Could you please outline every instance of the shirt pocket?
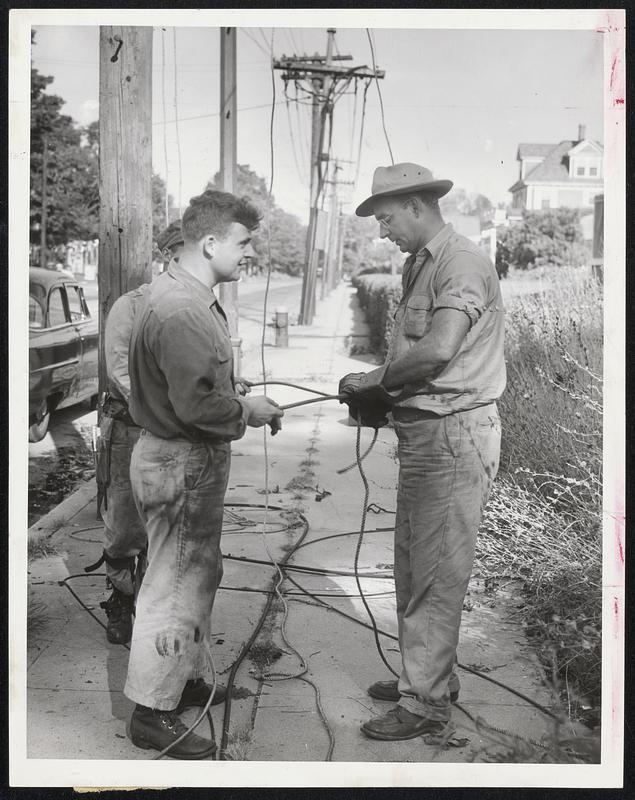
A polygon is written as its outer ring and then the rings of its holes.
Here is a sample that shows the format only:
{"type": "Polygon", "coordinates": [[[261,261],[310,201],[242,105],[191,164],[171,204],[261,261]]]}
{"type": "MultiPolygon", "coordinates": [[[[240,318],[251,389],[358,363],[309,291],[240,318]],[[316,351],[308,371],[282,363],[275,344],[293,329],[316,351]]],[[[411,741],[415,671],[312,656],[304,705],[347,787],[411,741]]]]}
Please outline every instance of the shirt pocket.
{"type": "Polygon", "coordinates": [[[416,293],[409,298],[405,307],[403,329],[405,336],[410,338],[419,339],[424,335],[429,327],[431,318],[431,313],[433,306],[433,299],[430,294],[416,293]]]}
{"type": "Polygon", "coordinates": [[[222,340],[215,342],[215,346],[216,354],[219,364],[223,364],[231,359],[233,354],[231,342],[222,340]]]}

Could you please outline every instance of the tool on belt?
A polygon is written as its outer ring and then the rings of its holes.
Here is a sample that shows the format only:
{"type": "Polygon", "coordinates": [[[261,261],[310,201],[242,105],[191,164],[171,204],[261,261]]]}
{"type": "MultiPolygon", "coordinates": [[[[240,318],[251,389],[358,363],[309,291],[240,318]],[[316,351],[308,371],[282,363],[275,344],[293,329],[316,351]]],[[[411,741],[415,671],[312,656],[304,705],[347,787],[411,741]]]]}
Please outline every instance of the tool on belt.
{"type": "Polygon", "coordinates": [[[135,426],[136,424],[130,415],[126,402],[114,397],[110,393],[105,393],[104,398],[100,406],[99,423],[99,437],[93,436],[93,448],[96,464],[97,504],[97,512],[98,516],[103,502],[104,510],[108,510],[107,497],[107,490],[110,484],[110,465],[112,430],[115,421],[120,421],[129,426],[135,426]]]}

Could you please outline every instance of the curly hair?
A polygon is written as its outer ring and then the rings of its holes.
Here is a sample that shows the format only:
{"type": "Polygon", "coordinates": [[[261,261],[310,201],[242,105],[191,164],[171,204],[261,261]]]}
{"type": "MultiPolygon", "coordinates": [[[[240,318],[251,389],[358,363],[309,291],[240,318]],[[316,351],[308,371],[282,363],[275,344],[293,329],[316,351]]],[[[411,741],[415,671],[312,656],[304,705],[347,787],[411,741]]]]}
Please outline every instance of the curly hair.
{"type": "Polygon", "coordinates": [[[251,203],[248,197],[240,198],[230,193],[216,190],[208,189],[200,195],[191,198],[189,206],[185,211],[182,218],[182,230],[185,241],[197,241],[204,236],[211,234],[221,239],[225,238],[232,223],[236,222],[243,225],[250,231],[255,230],[259,225],[262,215],[251,203]]]}

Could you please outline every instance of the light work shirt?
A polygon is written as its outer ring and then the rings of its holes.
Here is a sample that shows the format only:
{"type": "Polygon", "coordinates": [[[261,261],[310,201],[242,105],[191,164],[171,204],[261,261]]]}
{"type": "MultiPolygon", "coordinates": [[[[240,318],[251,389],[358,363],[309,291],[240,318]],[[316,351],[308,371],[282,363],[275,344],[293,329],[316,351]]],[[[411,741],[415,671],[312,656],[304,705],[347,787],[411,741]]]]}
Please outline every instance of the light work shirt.
{"type": "Polygon", "coordinates": [[[143,285],[119,297],[112,306],[106,319],[104,345],[105,357],[109,391],[112,396],[128,403],[130,395],[129,358],[129,348],[135,315],[137,309],[149,284],[143,285]]]}
{"type": "Polygon", "coordinates": [[[504,357],[504,309],[498,276],[491,261],[480,247],[455,231],[451,224],[446,224],[425,247],[407,259],[404,266],[402,299],[395,313],[395,325],[386,362],[397,359],[424,338],[430,329],[434,310],[441,308],[452,308],[466,314],[470,322],[470,328],[457,353],[440,374],[422,384],[405,385],[405,398],[395,405],[420,409],[443,415],[474,408],[493,402],[501,395],[506,383],[506,371],[504,357]]]}
{"type": "Polygon", "coordinates": [[[130,413],[137,424],[158,436],[167,439],[184,438],[193,442],[208,441],[227,441],[241,437],[245,432],[248,410],[243,400],[236,397],[233,373],[233,351],[226,317],[213,292],[173,260],[163,274],[159,275],[147,289],[135,317],[129,355],[129,367],[131,386],[130,413]]]}

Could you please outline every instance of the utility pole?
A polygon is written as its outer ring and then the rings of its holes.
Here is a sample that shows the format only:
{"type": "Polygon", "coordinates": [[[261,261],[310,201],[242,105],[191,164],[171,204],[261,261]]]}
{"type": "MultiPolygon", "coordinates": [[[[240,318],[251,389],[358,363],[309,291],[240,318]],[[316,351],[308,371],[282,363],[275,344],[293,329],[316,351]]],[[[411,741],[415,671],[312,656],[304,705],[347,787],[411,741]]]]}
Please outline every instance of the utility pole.
{"type": "Polygon", "coordinates": [[[326,119],[332,111],[334,104],[332,91],[339,82],[360,79],[368,81],[377,78],[383,78],[385,74],[382,70],[372,70],[365,66],[349,68],[333,64],[337,60],[352,60],[352,55],[333,55],[335,29],[328,29],[327,48],[326,55],[283,57],[274,61],[274,69],[283,70],[283,81],[306,82],[312,95],[311,183],[310,188],[310,211],[302,289],[302,299],[299,325],[311,325],[314,316],[318,257],[315,245],[318,220],[318,205],[325,181],[324,172],[329,156],[323,152],[326,119]]]}
{"type": "Polygon", "coordinates": [[[342,163],[354,163],[348,160],[336,159],[332,161],[333,166],[330,180],[325,181],[331,185],[331,194],[329,216],[329,233],[328,242],[325,254],[325,264],[321,284],[321,299],[325,298],[325,294],[333,289],[337,283],[336,270],[336,264],[338,245],[339,215],[338,186],[353,186],[355,181],[344,181],[338,179],[338,174],[343,168],[342,163]]]}
{"type": "Polygon", "coordinates": [[[47,267],[47,193],[48,167],[48,133],[44,131],[43,138],[43,151],[42,174],[41,203],[41,233],[40,256],[40,265],[43,269],[47,267]]]}
{"type": "MultiPolygon", "coordinates": [[[[235,193],[237,180],[237,40],[235,27],[220,27],[220,51],[221,55],[220,82],[220,181],[224,191],[235,193]]],[[[238,283],[234,281],[220,284],[220,302],[227,317],[233,350],[235,375],[240,375],[241,367],[241,340],[238,334],[238,283]]]]}
{"type": "Polygon", "coordinates": [[[99,360],[99,390],[105,391],[107,384],[105,365],[103,332],[108,311],[119,296],[151,280],[152,245],[151,158],[152,27],[100,26],[99,113],[99,134],[100,202],[98,283],[100,339],[99,360]]]}

